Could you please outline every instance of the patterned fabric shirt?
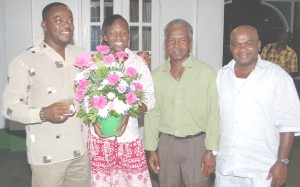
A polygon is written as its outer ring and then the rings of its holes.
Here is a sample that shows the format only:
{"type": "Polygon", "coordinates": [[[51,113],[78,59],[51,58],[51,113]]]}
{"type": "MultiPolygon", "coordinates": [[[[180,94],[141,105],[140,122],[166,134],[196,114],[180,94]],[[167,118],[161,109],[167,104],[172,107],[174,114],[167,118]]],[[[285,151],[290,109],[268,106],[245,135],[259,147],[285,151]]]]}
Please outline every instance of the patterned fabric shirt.
{"type": "Polygon", "coordinates": [[[262,51],[261,56],[262,59],[270,61],[278,65],[283,68],[286,72],[290,73],[291,72],[298,72],[298,66],[297,55],[294,50],[287,46],[285,50],[284,50],[278,54],[277,53],[275,49],[276,43],[272,43],[265,46],[262,51]]]}
{"type": "Polygon", "coordinates": [[[184,137],[190,135],[194,135],[200,132],[206,132],[205,147],[209,150],[218,150],[219,136],[219,111],[216,84],[216,75],[214,70],[206,64],[196,59],[192,55],[184,61],[183,65],[185,69],[179,82],[175,80],[170,73],[171,65],[169,60],[153,72],[153,77],[156,103],[153,111],[145,116],[144,142],[146,150],[156,150],[158,145],[158,136],[160,132],[173,135],[179,137],[184,137]]]}
{"type": "Polygon", "coordinates": [[[3,94],[3,106],[2,113],[8,119],[27,124],[26,129],[27,136],[26,137],[28,160],[29,164],[41,165],[50,164],[68,160],[84,155],[86,152],[87,127],[83,126],[82,120],[74,116],[69,118],[64,123],[54,124],[47,122],[42,123],[39,114],[41,107],[46,107],[58,101],[63,98],[71,97],[74,95],[73,86],[75,75],[78,69],[74,67],[75,57],[81,53],[84,49],[70,45],[65,48],[65,60],[53,49],[43,41],[38,41],[34,46],[18,56],[10,63],[8,70],[8,81],[3,94]]]}

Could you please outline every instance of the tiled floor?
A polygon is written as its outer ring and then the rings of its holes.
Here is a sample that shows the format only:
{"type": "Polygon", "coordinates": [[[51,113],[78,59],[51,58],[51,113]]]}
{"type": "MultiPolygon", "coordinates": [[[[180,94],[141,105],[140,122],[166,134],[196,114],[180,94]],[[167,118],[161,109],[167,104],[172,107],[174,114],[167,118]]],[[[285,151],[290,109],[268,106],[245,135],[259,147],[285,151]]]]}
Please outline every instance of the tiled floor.
{"type": "MultiPolygon", "coordinates": [[[[6,150],[0,150],[0,187],[30,187],[31,182],[30,181],[31,176],[30,169],[27,163],[26,156],[26,152],[10,152],[6,150]]],[[[296,137],[293,147],[290,160],[288,175],[288,180],[284,187],[300,187],[300,137],[296,137]]]]}

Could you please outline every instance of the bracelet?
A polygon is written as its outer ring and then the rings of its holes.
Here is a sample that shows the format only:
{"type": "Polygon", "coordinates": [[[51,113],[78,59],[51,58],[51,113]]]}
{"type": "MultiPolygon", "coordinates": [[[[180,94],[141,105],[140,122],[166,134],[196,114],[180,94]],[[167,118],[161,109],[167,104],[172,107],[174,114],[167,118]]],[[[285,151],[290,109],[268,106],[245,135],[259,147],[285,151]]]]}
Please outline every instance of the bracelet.
{"type": "Polygon", "coordinates": [[[40,118],[42,122],[46,122],[45,114],[44,109],[45,108],[41,108],[40,113],[40,118]]]}

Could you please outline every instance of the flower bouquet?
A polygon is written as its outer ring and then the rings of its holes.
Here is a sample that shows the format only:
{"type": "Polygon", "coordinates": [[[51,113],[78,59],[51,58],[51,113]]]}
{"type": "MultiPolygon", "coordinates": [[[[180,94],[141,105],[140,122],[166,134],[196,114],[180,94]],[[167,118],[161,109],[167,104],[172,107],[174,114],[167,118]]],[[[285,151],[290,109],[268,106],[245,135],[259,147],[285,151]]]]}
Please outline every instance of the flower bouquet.
{"type": "Polygon", "coordinates": [[[88,52],[84,52],[78,56],[74,66],[82,70],[75,77],[75,99],[81,104],[76,116],[83,118],[84,124],[95,123],[97,121],[103,127],[99,129],[105,136],[114,136],[121,131],[114,131],[114,129],[120,125],[122,119],[127,115],[135,117],[140,112],[138,106],[142,103],[142,99],[144,95],[143,86],[138,81],[141,76],[134,67],[125,67],[123,62],[125,61],[128,55],[125,51],[117,52],[115,56],[110,53],[110,47],[103,45],[97,46],[97,53],[93,56],[88,52]]]}

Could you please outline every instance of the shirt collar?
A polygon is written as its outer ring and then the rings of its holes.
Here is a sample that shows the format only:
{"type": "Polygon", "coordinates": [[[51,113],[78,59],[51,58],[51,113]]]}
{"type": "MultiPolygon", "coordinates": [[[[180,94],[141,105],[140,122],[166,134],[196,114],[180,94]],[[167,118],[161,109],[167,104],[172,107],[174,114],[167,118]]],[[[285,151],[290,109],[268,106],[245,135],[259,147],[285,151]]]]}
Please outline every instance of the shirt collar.
{"type": "MultiPolygon", "coordinates": [[[[263,69],[267,67],[268,66],[268,62],[264,60],[262,60],[260,55],[258,53],[258,56],[257,63],[255,68],[259,68],[263,69]]],[[[229,68],[233,71],[234,71],[234,67],[236,63],[236,62],[233,58],[228,64],[223,67],[225,69],[229,68]]]]}
{"type": "MultiPolygon", "coordinates": [[[[37,52],[41,54],[43,54],[50,50],[56,53],[58,53],[44,41],[44,38],[39,38],[35,43],[35,47],[34,47],[36,51],[37,52]]],[[[69,45],[66,45],[65,52],[67,53],[69,45]]]]}
{"type": "MultiPolygon", "coordinates": [[[[194,59],[195,59],[193,55],[192,54],[191,52],[190,55],[183,63],[183,67],[186,68],[192,68],[194,64],[194,59]]],[[[165,64],[163,71],[165,72],[169,72],[171,68],[170,57],[168,57],[167,62],[165,64]]]]}

